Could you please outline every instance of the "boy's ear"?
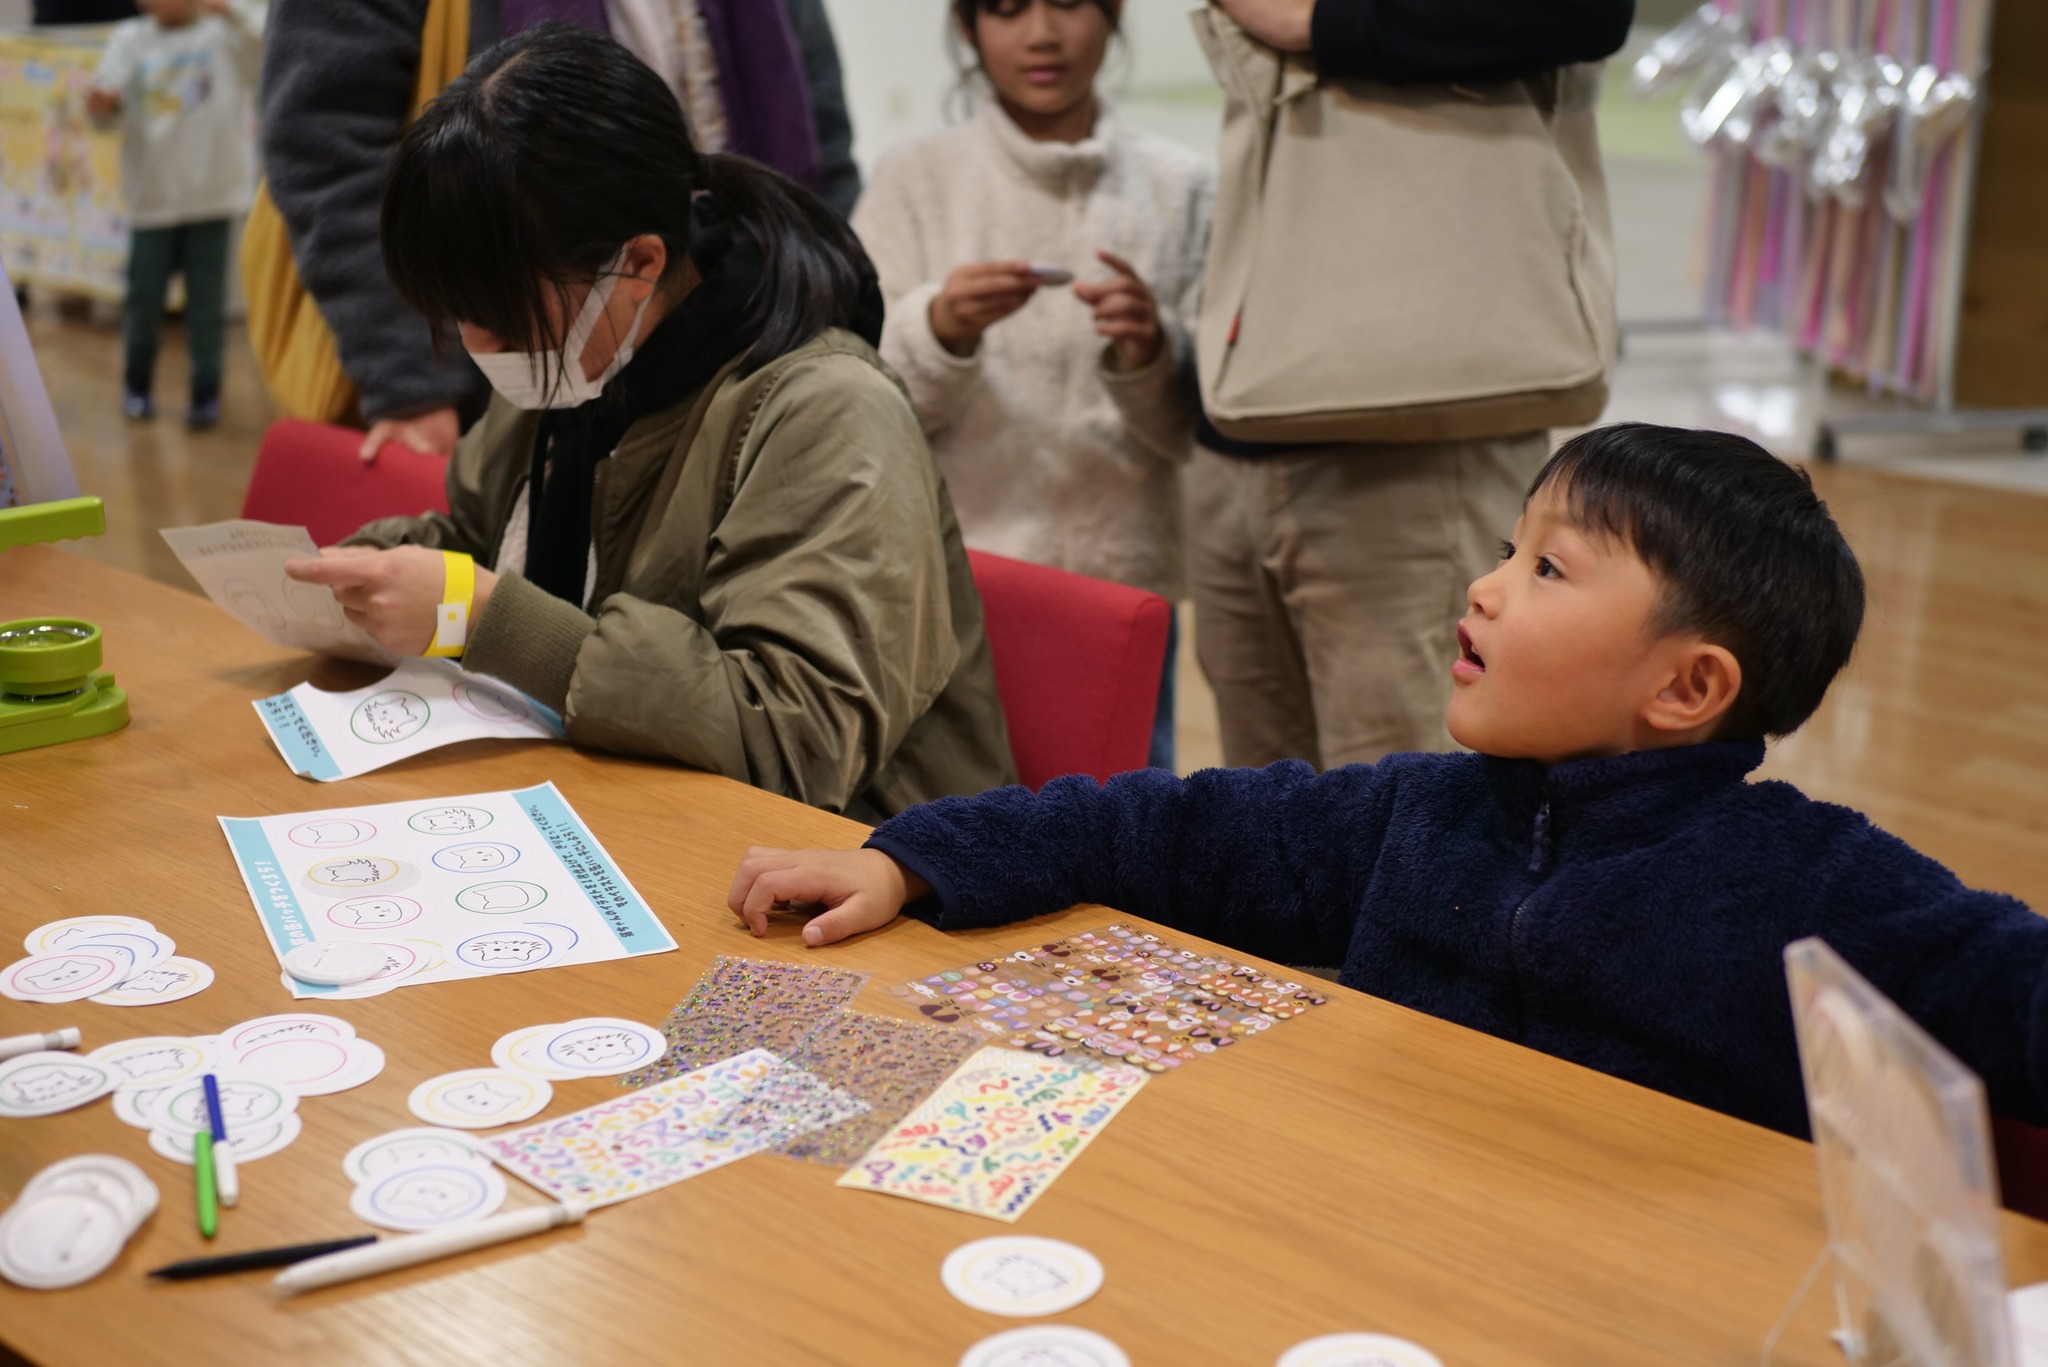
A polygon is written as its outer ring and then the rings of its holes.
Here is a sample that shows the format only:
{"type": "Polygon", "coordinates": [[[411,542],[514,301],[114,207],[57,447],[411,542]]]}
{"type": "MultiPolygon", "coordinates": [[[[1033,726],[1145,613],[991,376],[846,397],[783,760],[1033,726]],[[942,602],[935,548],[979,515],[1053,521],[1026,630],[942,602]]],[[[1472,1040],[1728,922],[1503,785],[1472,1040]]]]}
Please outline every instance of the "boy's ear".
{"type": "Polygon", "coordinates": [[[1742,684],[1741,667],[1735,656],[1724,647],[1695,639],[1677,650],[1673,671],[1662,689],[1643,708],[1640,719],[1653,730],[1674,738],[1689,732],[1709,736],[1734,703],[1742,684]]]}

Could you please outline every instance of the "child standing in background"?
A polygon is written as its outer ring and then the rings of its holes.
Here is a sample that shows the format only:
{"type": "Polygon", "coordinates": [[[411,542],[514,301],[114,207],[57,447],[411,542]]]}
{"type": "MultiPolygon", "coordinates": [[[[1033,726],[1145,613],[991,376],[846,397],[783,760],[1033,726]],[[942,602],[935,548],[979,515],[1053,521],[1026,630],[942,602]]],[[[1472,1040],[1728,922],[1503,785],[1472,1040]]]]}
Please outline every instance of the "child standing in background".
{"type": "Polygon", "coordinates": [[[132,226],[124,320],[124,411],[132,420],[153,417],[152,384],[166,294],[172,273],[184,275],[191,369],[190,428],[212,427],[219,419],[227,268],[232,219],[248,209],[255,181],[249,104],[260,68],[264,5],[258,0],[138,0],[142,16],[117,25],[95,76],[88,106],[96,119],[123,118],[122,182],[132,226]]]}
{"type": "MultiPolygon", "coordinates": [[[[1119,0],[953,0],[952,16],[991,89],[963,126],[893,149],[881,159],[852,220],[877,269],[889,310],[880,351],[908,386],[972,547],[1139,587],[1177,600],[1183,587],[1180,467],[1189,458],[1198,409],[1191,332],[1207,239],[1214,175],[1204,159],[1172,142],[1122,127],[1094,88],[1119,16],[1119,0]]],[[[1150,763],[1171,768],[1173,760],[1173,642],[1169,642],[1150,763]]]]}

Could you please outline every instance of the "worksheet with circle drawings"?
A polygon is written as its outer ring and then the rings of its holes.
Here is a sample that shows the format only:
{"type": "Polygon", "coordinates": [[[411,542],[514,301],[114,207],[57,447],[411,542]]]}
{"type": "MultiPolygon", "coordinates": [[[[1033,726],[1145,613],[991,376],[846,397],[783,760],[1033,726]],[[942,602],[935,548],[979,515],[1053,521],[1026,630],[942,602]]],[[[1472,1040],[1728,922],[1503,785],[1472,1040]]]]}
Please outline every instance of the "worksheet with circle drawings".
{"type": "Polygon", "coordinates": [[[355,940],[385,947],[388,968],[367,983],[337,988],[286,979],[294,997],[347,999],[405,986],[604,961],[672,950],[675,940],[551,782],[527,789],[254,818],[219,818],[267,940],[280,962],[299,945],[355,940]]]}

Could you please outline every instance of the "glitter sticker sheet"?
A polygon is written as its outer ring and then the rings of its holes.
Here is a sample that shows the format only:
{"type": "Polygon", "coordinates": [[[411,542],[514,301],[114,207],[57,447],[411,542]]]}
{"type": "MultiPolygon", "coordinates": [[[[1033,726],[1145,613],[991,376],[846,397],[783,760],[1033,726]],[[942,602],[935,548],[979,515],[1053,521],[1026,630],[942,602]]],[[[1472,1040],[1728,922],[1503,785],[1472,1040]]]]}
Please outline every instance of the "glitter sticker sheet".
{"type": "Polygon", "coordinates": [[[1274,979],[1255,967],[1173,946],[1154,935],[1120,924],[1021,950],[1003,959],[947,970],[888,989],[936,1024],[978,1027],[998,1042],[1057,1059],[1077,1049],[1156,1073],[1168,1071],[1224,1048],[1325,1001],[1323,995],[1299,983],[1274,979]]]}
{"type": "Polygon", "coordinates": [[[481,1152],[554,1199],[594,1208],[641,1195],[785,1142],[793,1136],[863,1113],[864,1103],[762,1049],[755,1049],[605,1103],[482,1141],[481,1152]]]}
{"type": "Polygon", "coordinates": [[[670,1047],[659,1061],[624,1077],[622,1086],[644,1087],[753,1049],[765,1049],[786,1058],[815,1027],[852,999],[868,979],[869,973],[821,966],[719,956],[698,982],[690,995],[671,1012],[662,1028],[670,1047]]]}
{"type": "Polygon", "coordinates": [[[981,1039],[968,1031],[842,1010],[825,1019],[788,1058],[790,1063],[822,1078],[865,1102],[869,1112],[791,1139],[776,1151],[784,1156],[844,1168],[855,1162],[980,1046],[981,1039]]]}
{"type": "Polygon", "coordinates": [[[1148,1080],[1141,1070],[1078,1058],[1053,1058],[1001,1048],[983,1048],[875,1145],[839,1181],[837,1185],[901,1196],[1008,1222],[1015,1221],[1148,1080]]]}

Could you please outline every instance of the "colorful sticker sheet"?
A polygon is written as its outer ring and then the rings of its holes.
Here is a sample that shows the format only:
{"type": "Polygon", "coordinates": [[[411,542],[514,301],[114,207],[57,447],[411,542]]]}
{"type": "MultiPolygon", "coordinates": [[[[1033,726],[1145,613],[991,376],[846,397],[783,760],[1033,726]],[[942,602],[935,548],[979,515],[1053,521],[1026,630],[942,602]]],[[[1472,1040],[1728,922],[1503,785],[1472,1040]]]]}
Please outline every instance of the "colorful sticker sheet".
{"type": "Polygon", "coordinates": [[[853,999],[870,975],[861,971],[720,956],[699,980],[691,994],[672,1011],[662,1027],[670,1048],[659,1061],[626,1076],[623,1085],[643,1088],[753,1049],[765,1049],[786,1058],[817,1026],[853,999]]]}
{"type": "Polygon", "coordinates": [[[798,1134],[862,1114],[865,1103],[763,1049],[754,1049],[596,1106],[483,1141],[481,1149],[502,1166],[559,1201],[598,1207],[656,1190],[784,1142],[798,1134]]]}
{"type": "Polygon", "coordinates": [[[1057,1058],[1000,1048],[983,1048],[872,1148],[840,1180],[837,1185],[901,1196],[1008,1222],[1015,1221],[1148,1080],[1144,1072],[1129,1066],[1106,1066],[1084,1058],[1057,1058]]]}
{"type": "Polygon", "coordinates": [[[843,1168],[853,1164],[978,1048],[982,1041],[969,1031],[843,1010],[826,1018],[789,1056],[789,1063],[816,1075],[867,1104],[868,1112],[793,1138],[776,1151],[784,1156],[843,1168]]]}
{"type": "Polygon", "coordinates": [[[1150,933],[1117,924],[1018,951],[1004,959],[950,969],[889,989],[935,1024],[975,1026],[1006,1045],[1056,1058],[1078,1049],[1157,1073],[1172,1070],[1321,1004],[1327,999],[1311,986],[1274,978],[1253,966],[1175,946],[1150,933]]]}
{"type": "Polygon", "coordinates": [[[386,968],[369,981],[345,987],[315,985],[282,976],[294,998],[358,998],[412,985],[591,963],[674,950],[674,940],[552,782],[519,790],[251,818],[218,818],[263,928],[279,963],[300,944],[339,941],[373,944],[386,954],[386,968]]]}

